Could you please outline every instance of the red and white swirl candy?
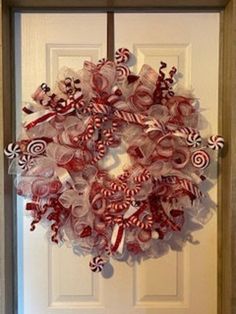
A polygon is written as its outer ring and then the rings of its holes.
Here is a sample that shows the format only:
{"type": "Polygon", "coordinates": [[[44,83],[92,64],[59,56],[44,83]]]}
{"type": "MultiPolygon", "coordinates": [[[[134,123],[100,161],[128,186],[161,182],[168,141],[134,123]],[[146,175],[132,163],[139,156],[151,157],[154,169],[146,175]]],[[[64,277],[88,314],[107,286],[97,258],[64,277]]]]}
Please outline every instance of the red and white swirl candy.
{"type": "Polygon", "coordinates": [[[115,53],[115,59],[117,63],[117,64],[124,63],[128,62],[128,61],[130,57],[130,51],[126,48],[119,48],[115,53]]]}
{"type": "Polygon", "coordinates": [[[188,146],[195,148],[201,145],[201,141],[202,142],[200,134],[196,133],[190,133],[187,137],[186,142],[188,146]]]}
{"type": "Polygon", "coordinates": [[[24,170],[28,170],[32,167],[33,163],[33,157],[29,155],[24,155],[21,157],[20,158],[18,162],[19,167],[24,170]]]}
{"type": "Polygon", "coordinates": [[[103,270],[105,262],[104,261],[100,256],[95,256],[97,257],[92,257],[94,258],[90,261],[89,265],[90,269],[94,272],[101,272],[103,270]]]}
{"type": "Polygon", "coordinates": [[[210,162],[210,158],[208,154],[205,150],[200,149],[192,153],[191,158],[192,165],[196,168],[203,169],[207,168],[209,166],[210,162]]]}
{"type": "Polygon", "coordinates": [[[21,152],[21,150],[19,145],[14,143],[9,143],[11,144],[8,144],[7,148],[4,149],[4,152],[6,156],[10,159],[13,159],[19,156],[21,152]]]}
{"type": "Polygon", "coordinates": [[[35,156],[39,155],[44,153],[46,148],[47,144],[44,140],[38,139],[34,139],[36,140],[32,140],[27,146],[27,151],[30,155],[35,156]]]}
{"type": "Polygon", "coordinates": [[[100,58],[102,59],[98,60],[97,67],[100,68],[104,65],[106,64],[107,60],[106,58],[100,58]]]}
{"type": "Polygon", "coordinates": [[[223,148],[224,146],[224,138],[222,136],[216,135],[211,136],[208,140],[208,144],[207,146],[213,150],[219,150],[223,148]]]}

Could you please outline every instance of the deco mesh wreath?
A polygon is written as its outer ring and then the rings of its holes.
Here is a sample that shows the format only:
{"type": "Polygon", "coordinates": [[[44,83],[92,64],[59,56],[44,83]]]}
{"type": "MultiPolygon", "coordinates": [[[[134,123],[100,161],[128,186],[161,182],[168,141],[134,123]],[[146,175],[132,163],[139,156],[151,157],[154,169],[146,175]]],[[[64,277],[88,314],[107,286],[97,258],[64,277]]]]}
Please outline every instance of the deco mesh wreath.
{"type": "Polygon", "coordinates": [[[204,197],[199,185],[206,179],[205,170],[209,164],[213,151],[223,147],[224,141],[221,136],[215,135],[203,140],[197,128],[199,115],[194,97],[179,95],[172,90],[176,68],[172,68],[167,76],[165,72],[166,64],[162,61],[158,73],[148,65],[144,65],[138,75],[133,74],[126,64],[131,56],[127,48],[120,48],[116,53],[114,62],[103,59],[96,65],[90,62],[85,62],[82,70],[75,72],[67,69],[59,80],[53,92],[44,82],[32,96],[35,103],[27,103],[23,109],[25,114],[22,138],[15,143],[9,144],[4,153],[12,160],[8,172],[18,174],[16,181],[17,193],[27,198],[26,209],[32,216],[31,231],[40,222],[47,224],[52,242],[59,243],[68,240],[76,254],[91,254],[93,257],[90,263],[91,270],[96,272],[101,271],[110,258],[131,260],[162,256],[168,247],[174,249],[189,239],[191,232],[190,221],[203,225],[204,197]],[[120,146],[121,142],[125,143],[132,165],[115,177],[102,167],[102,161],[112,148],[120,146]]]}

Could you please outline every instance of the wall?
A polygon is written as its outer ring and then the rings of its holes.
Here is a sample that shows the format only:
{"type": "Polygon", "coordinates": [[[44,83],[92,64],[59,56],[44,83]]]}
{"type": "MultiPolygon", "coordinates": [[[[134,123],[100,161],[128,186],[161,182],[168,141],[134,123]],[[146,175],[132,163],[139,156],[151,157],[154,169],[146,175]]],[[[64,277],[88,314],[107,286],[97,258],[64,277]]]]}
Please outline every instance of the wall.
{"type": "MultiPolygon", "coordinates": [[[[4,229],[0,228],[0,240],[1,238],[0,245],[0,314],[4,314],[4,309],[5,305],[4,301],[5,297],[4,284],[5,283],[4,270],[4,229]]],[[[0,105],[0,128],[3,124],[3,108],[2,103],[3,95],[2,90],[3,92],[2,79],[2,1],[0,0],[0,105]]],[[[4,188],[3,184],[4,180],[4,173],[3,175],[4,170],[3,159],[4,157],[2,153],[0,153],[0,204],[4,205],[3,204],[4,194],[4,188]]],[[[4,222],[4,206],[0,206],[0,225],[2,226],[4,222]]],[[[0,138],[0,149],[2,152],[3,144],[3,134],[2,129],[1,127],[0,138]]]]}

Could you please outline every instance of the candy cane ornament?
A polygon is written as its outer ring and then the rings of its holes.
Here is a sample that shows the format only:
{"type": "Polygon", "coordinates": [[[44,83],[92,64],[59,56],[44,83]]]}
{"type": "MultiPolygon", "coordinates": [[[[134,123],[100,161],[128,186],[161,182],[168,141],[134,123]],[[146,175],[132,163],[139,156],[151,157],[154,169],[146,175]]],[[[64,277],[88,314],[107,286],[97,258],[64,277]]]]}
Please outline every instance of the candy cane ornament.
{"type": "Polygon", "coordinates": [[[133,216],[129,218],[130,223],[141,229],[145,230],[147,229],[151,229],[153,224],[153,220],[152,216],[148,215],[146,218],[146,222],[141,221],[137,216],[133,216]]]}

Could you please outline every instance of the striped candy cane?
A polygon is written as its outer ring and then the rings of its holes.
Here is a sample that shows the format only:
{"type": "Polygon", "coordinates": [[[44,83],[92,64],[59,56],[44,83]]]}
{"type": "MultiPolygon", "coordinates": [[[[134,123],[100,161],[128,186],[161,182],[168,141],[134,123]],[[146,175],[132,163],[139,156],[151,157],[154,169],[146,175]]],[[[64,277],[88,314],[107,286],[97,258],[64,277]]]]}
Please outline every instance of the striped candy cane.
{"type": "Polygon", "coordinates": [[[114,218],[114,223],[118,224],[118,225],[123,227],[124,228],[129,228],[131,226],[131,222],[127,219],[125,219],[121,216],[117,216],[115,217],[114,218]]]}
{"type": "Polygon", "coordinates": [[[103,188],[102,187],[101,192],[103,195],[103,196],[108,197],[109,197],[115,194],[115,191],[105,188],[103,188]]]}
{"type": "Polygon", "coordinates": [[[194,184],[190,181],[185,179],[181,179],[179,182],[179,183],[181,187],[189,192],[197,198],[199,198],[203,196],[202,192],[200,190],[197,185],[194,184]]]}
{"type": "Polygon", "coordinates": [[[83,100],[78,101],[75,105],[76,113],[79,114],[81,110],[83,113],[86,107],[85,101],[83,100]]]}
{"type": "Polygon", "coordinates": [[[94,99],[90,101],[90,107],[92,108],[92,112],[97,113],[104,114],[108,114],[110,111],[111,107],[98,101],[97,99],[94,99]]]}
{"type": "Polygon", "coordinates": [[[130,190],[127,186],[124,191],[127,196],[130,197],[135,196],[141,189],[141,184],[137,184],[135,188],[131,189],[130,190]]]}
{"type": "Polygon", "coordinates": [[[125,111],[119,110],[115,110],[114,113],[114,115],[120,119],[125,121],[128,122],[137,124],[144,125],[144,121],[147,117],[145,115],[133,113],[125,111]]]}
{"type": "Polygon", "coordinates": [[[117,191],[124,191],[126,187],[126,184],[125,183],[113,181],[112,183],[111,181],[111,186],[110,184],[112,190],[117,191]]]}
{"type": "Polygon", "coordinates": [[[94,118],[94,125],[96,129],[99,129],[100,128],[102,123],[102,119],[100,117],[96,116],[94,118]]]}
{"type": "Polygon", "coordinates": [[[89,122],[86,129],[84,133],[81,137],[82,142],[83,141],[87,141],[92,138],[93,135],[95,131],[95,129],[92,121],[90,122],[89,122]]]}
{"type": "Polygon", "coordinates": [[[109,146],[113,144],[114,143],[114,139],[113,134],[114,133],[117,131],[118,127],[118,123],[114,121],[112,123],[112,127],[107,129],[104,129],[102,132],[105,138],[103,141],[104,145],[109,146]]]}
{"type": "Polygon", "coordinates": [[[125,170],[124,173],[118,176],[118,180],[122,182],[127,182],[127,181],[130,176],[130,171],[129,170],[125,170]]]}
{"type": "Polygon", "coordinates": [[[106,129],[102,131],[103,134],[107,140],[108,141],[112,142],[113,141],[113,137],[111,132],[108,130],[106,129]]]}
{"type": "Polygon", "coordinates": [[[146,220],[146,222],[141,221],[136,215],[129,217],[129,222],[139,228],[144,230],[151,229],[153,224],[153,219],[151,215],[147,215],[146,220]]]}
{"type": "Polygon", "coordinates": [[[178,135],[179,133],[185,136],[192,134],[199,134],[199,131],[193,128],[189,127],[180,127],[175,130],[171,132],[174,134],[175,136],[175,134],[178,135]]]}
{"type": "Polygon", "coordinates": [[[142,172],[143,173],[135,177],[134,177],[133,181],[134,179],[134,182],[139,183],[144,182],[150,179],[151,175],[149,171],[146,169],[142,172]]]}
{"type": "Polygon", "coordinates": [[[108,210],[112,212],[120,212],[124,210],[128,209],[131,203],[131,198],[129,197],[125,197],[127,198],[123,201],[119,203],[115,202],[112,202],[112,203],[108,205],[108,210]]]}
{"type": "Polygon", "coordinates": [[[101,142],[103,141],[98,141],[96,147],[97,145],[97,152],[98,152],[97,156],[93,158],[92,163],[93,164],[97,163],[97,162],[103,158],[106,152],[106,150],[104,144],[101,142]]]}

